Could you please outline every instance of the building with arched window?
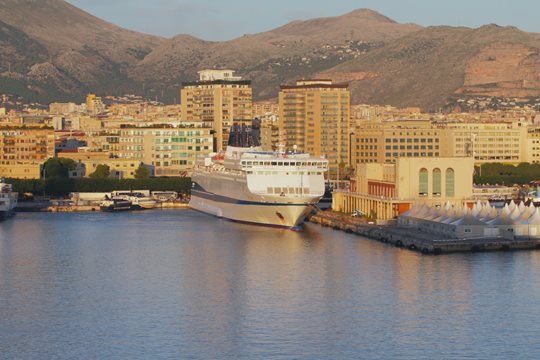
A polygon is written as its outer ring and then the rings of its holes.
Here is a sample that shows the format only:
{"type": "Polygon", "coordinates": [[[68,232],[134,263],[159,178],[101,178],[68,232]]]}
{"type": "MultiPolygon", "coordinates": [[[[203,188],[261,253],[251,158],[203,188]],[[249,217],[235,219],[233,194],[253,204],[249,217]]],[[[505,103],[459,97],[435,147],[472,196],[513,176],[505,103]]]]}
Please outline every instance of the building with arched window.
{"type": "Polygon", "coordinates": [[[351,181],[350,191],[334,191],[332,208],[338,211],[349,212],[359,210],[366,214],[381,220],[391,219],[408,210],[414,203],[421,202],[436,206],[441,205],[448,201],[455,203],[463,203],[472,202],[474,162],[472,157],[453,157],[433,158],[406,157],[397,159],[395,164],[381,163],[366,163],[358,165],[356,178],[351,181]]]}

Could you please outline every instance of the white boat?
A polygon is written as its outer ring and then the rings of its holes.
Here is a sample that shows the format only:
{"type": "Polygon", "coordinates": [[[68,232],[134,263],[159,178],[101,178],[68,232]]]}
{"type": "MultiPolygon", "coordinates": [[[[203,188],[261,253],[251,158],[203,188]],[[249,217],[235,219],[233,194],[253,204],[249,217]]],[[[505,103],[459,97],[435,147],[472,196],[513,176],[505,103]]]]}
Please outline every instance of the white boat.
{"type": "Polygon", "coordinates": [[[17,204],[17,200],[18,194],[12,191],[12,185],[5,183],[3,179],[0,182],[0,220],[6,219],[14,215],[15,211],[15,208],[17,204]]]}
{"type": "Polygon", "coordinates": [[[102,201],[101,201],[99,205],[101,211],[109,212],[126,211],[131,210],[132,206],[132,204],[130,201],[122,199],[113,199],[107,198],[102,201]]]}
{"type": "Polygon", "coordinates": [[[196,210],[235,221],[288,228],[294,228],[303,222],[305,218],[315,207],[325,192],[324,174],[328,167],[328,161],[323,158],[312,157],[308,154],[286,153],[282,148],[276,152],[265,152],[258,148],[244,148],[229,146],[225,153],[213,153],[206,157],[197,159],[192,177],[193,183],[189,206],[196,210]]]}
{"type": "Polygon", "coordinates": [[[142,192],[126,191],[115,191],[111,193],[112,199],[116,199],[125,200],[131,202],[132,209],[152,209],[158,207],[158,201],[148,196],[145,196],[142,192]]]}

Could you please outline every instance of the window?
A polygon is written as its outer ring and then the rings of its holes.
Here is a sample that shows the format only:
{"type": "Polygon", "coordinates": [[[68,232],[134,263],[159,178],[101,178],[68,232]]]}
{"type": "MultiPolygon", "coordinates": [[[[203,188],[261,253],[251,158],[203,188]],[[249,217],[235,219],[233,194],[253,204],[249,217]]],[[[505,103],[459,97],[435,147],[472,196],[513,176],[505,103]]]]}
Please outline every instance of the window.
{"type": "Polygon", "coordinates": [[[424,168],[421,168],[419,172],[419,196],[422,197],[426,197],[428,194],[428,170],[424,168]]]}
{"type": "Polygon", "coordinates": [[[455,195],[455,177],[454,170],[450,168],[449,167],[446,171],[445,177],[446,193],[446,197],[454,197],[455,195]]]}
{"type": "Polygon", "coordinates": [[[437,168],[436,167],[433,171],[432,175],[433,197],[440,197],[442,193],[441,188],[441,170],[437,168]]]}

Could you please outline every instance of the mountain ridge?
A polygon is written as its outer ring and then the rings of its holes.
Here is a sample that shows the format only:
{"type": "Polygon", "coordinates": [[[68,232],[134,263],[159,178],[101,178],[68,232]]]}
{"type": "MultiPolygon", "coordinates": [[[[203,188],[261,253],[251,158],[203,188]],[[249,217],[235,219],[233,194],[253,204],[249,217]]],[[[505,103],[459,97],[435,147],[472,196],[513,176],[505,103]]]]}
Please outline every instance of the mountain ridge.
{"type": "Polygon", "coordinates": [[[181,82],[195,80],[198,71],[204,68],[231,68],[245,78],[252,80],[255,100],[276,98],[280,84],[289,84],[300,78],[323,76],[350,83],[354,103],[362,102],[400,106],[419,106],[427,110],[441,109],[451,98],[471,96],[540,96],[540,34],[524,32],[512,26],[485,25],[478,28],[439,26],[422,27],[415,24],[401,24],[373,10],[357,9],[340,16],[293,21],[271,30],[242,36],[228,41],[207,41],[185,33],[166,38],[134,32],[104,21],[62,0],[0,0],[0,91],[24,96],[28,101],[56,101],[80,99],[88,92],[116,95],[133,93],[168,102],[178,102],[181,82]]]}

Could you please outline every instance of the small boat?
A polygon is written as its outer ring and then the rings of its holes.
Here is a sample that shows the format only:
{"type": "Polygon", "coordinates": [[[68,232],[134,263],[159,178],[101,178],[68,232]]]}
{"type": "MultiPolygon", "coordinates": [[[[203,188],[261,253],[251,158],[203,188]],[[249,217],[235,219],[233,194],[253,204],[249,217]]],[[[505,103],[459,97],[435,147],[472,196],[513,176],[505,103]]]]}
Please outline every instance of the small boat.
{"type": "Polygon", "coordinates": [[[158,201],[150,197],[146,196],[142,192],[124,191],[116,191],[112,193],[113,199],[120,199],[125,200],[131,202],[131,209],[135,210],[148,209],[152,209],[158,207],[158,201]]]}
{"type": "Polygon", "coordinates": [[[100,205],[100,210],[102,211],[109,212],[126,211],[131,210],[132,206],[132,205],[131,201],[126,200],[122,199],[112,198],[113,199],[107,198],[101,202],[100,205]]]}

